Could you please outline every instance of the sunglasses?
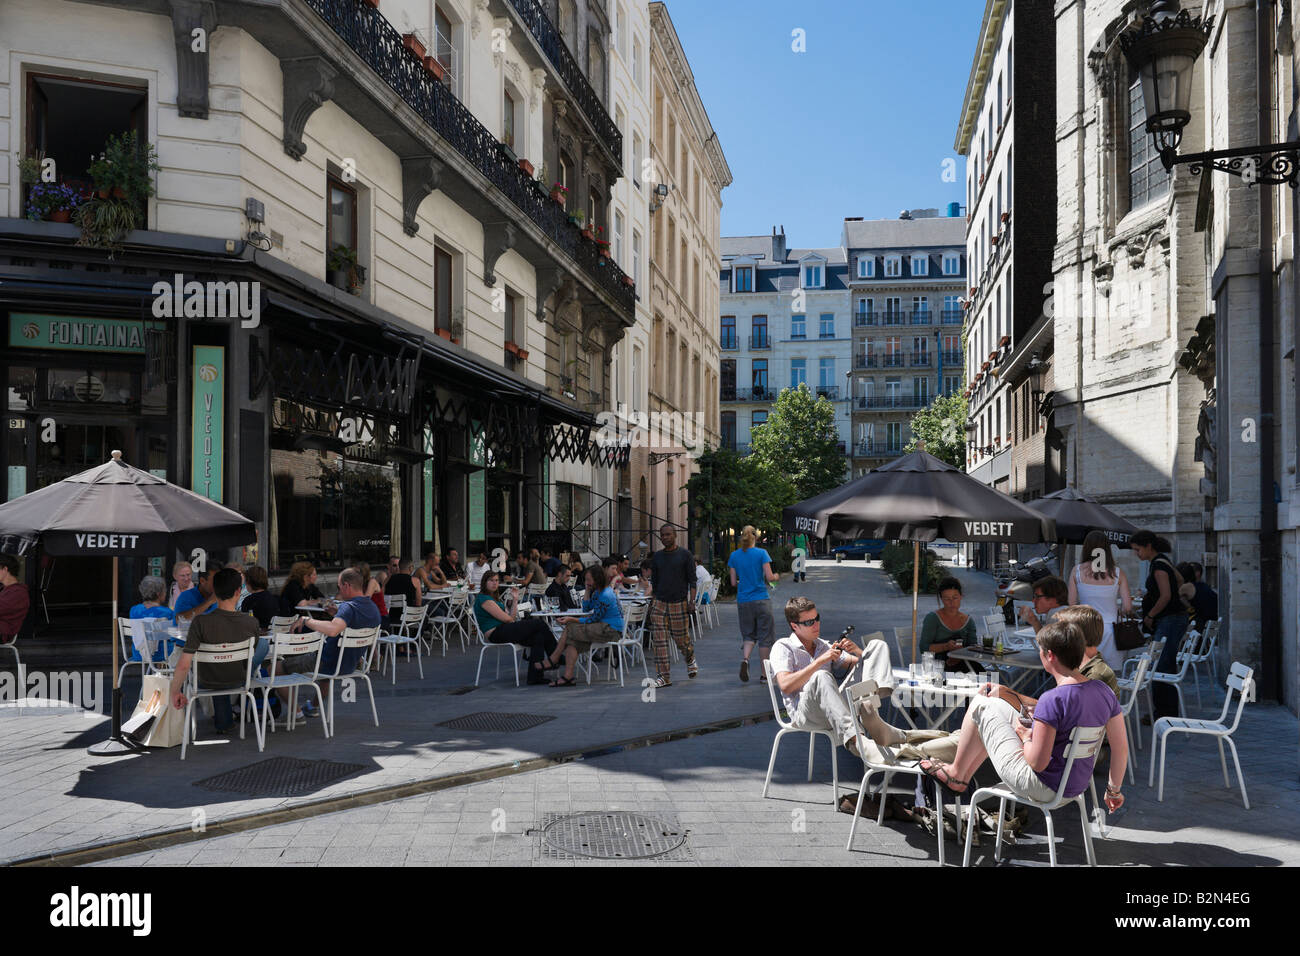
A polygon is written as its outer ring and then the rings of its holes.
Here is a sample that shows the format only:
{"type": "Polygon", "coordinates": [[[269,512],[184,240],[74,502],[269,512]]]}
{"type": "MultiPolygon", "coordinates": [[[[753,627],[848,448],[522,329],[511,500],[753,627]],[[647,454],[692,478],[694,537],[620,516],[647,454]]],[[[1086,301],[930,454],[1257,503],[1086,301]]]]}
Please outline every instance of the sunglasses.
{"type": "Polygon", "coordinates": [[[819,615],[811,619],[791,622],[795,625],[800,626],[809,627],[820,623],[821,621],[820,615],[819,615]]]}

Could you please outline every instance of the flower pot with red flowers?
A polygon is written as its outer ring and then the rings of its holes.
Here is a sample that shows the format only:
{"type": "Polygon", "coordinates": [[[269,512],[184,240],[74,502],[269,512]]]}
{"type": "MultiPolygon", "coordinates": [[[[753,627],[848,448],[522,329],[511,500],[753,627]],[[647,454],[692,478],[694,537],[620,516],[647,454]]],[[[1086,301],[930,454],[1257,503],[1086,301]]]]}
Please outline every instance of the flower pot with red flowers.
{"type": "Polygon", "coordinates": [[[594,231],[591,226],[587,225],[582,228],[582,235],[585,239],[594,241],[594,231]]]}
{"type": "Polygon", "coordinates": [[[978,291],[978,287],[971,287],[969,291],[972,298],[976,295],[978,291]]]}
{"type": "Polygon", "coordinates": [[[560,181],[552,184],[550,191],[550,197],[553,201],[562,206],[566,204],[568,189],[560,181]]]}
{"type": "Polygon", "coordinates": [[[426,53],[426,47],[421,36],[416,32],[403,34],[402,41],[404,47],[418,58],[424,60],[426,53]]]}
{"type": "Polygon", "coordinates": [[[521,158],[517,160],[519,168],[527,175],[531,178],[535,172],[534,166],[525,158],[521,158]]]}
{"type": "Polygon", "coordinates": [[[990,240],[993,247],[995,247],[999,244],[1000,237],[999,235],[993,235],[990,240]]]}
{"type": "Polygon", "coordinates": [[[999,341],[999,348],[1004,347],[1010,344],[1011,340],[1010,335],[1002,335],[999,341]]]}

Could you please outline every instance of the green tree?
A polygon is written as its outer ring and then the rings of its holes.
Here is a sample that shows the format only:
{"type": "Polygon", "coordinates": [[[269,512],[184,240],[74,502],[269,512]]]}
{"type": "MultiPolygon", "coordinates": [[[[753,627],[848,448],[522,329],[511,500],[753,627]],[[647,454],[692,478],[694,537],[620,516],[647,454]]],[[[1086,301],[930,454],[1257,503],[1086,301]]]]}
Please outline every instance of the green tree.
{"type": "Polygon", "coordinates": [[[911,420],[912,441],[903,450],[909,453],[915,451],[918,440],[925,442],[927,452],[945,462],[964,471],[966,463],[965,432],[968,411],[966,398],[959,393],[937,397],[930,405],[913,416],[911,420]]]}
{"type": "Polygon", "coordinates": [[[805,382],[797,388],[788,388],[781,392],[767,421],[752,432],[752,455],[761,470],[770,475],[784,476],[795,488],[795,501],[809,498],[838,486],[845,480],[847,460],[838,447],[839,438],[835,423],[834,405],[824,397],[814,397],[805,382]]]}
{"type": "Polygon", "coordinates": [[[697,529],[711,528],[718,538],[728,537],[730,532],[751,524],[763,531],[775,534],[781,529],[782,508],[799,500],[794,487],[784,475],[762,469],[753,456],[742,458],[732,451],[720,448],[706,450],[698,459],[699,471],[688,480],[686,486],[697,529]]]}

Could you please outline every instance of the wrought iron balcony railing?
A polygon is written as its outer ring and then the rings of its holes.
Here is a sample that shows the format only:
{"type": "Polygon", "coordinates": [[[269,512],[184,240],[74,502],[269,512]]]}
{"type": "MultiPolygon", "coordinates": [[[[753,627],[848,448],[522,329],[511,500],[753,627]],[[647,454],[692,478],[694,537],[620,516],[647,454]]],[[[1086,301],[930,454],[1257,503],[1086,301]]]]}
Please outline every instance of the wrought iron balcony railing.
{"type": "Polygon", "coordinates": [[[913,352],[911,359],[911,365],[914,367],[929,367],[931,364],[931,355],[927,352],[913,352]]]}
{"type": "Polygon", "coordinates": [[[863,396],[856,399],[856,408],[863,410],[894,409],[914,409],[923,407],[929,403],[928,396],[919,396],[909,393],[896,393],[883,395],[863,396]]]}
{"type": "Polygon", "coordinates": [[[941,353],[941,360],[944,368],[960,366],[963,364],[963,357],[961,351],[945,351],[941,353]]]}
{"type": "Polygon", "coordinates": [[[879,364],[879,356],[872,354],[856,354],[853,359],[853,369],[859,369],[876,368],[879,364]]]}
{"type": "Polygon", "coordinates": [[[568,49],[560,32],[536,0],[509,0],[545,55],[550,60],[579,107],[585,113],[596,133],[621,169],[623,152],[622,145],[622,134],[603,105],[599,97],[568,49]]]}
{"type": "Polygon", "coordinates": [[[831,401],[839,401],[839,385],[819,385],[814,390],[815,394],[820,397],[824,397],[831,401]]]}
{"type": "Polygon", "coordinates": [[[884,326],[898,326],[906,324],[907,318],[906,312],[902,311],[887,311],[882,313],[877,313],[878,324],[884,326]]]}
{"type": "Polygon", "coordinates": [[[737,337],[733,334],[729,336],[725,335],[720,338],[720,351],[730,351],[738,349],[737,337]]]}
{"type": "Polygon", "coordinates": [[[904,366],[905,361],[904,354],[900,353],[887,354],[881,357],[881,366],[887,368],[900,368],[904,366]]]}
{"type": "Polygon", "coordinates": [[[965,313],[961,310],[956,310],[944,309],[941,314],[941,323],[944,325],[955,325],[959,326],[964,324],[964,317],[965,313]]]}
{"type": "Polygon", "coordinates": [[[749,348],[752,350],[767,350],[771,348],[771,341],[766,333],[751,335],[749,338],[749,348]]]}
{"type": "Polygon", "coordinates": [[[856,313],[854,316],[854,327],[858,328],[877,326],[877,315],[874,313],[856,313]]]}
{"type": "Polygon", "coordinates": [[[927,325],[934,322],[936,314],[927,309],[923,310],[913,310],[910,314],[910,325],[927,325]]]}
{"type": "Polygon", "coordinates": [[[891,445],[887,443],[867,441],[859,441],[855,448],[855,455],[863,457],[893,457],[901,455],[901,445],[891,445]]]}
{"type": "Polygon", "coordinates": [[[625,274],[569,221],[567,212],[536,187],[533,179],[505,154],[497,139],[443,83],[437,81],[403,45],[401,34],[378,10],[355,0],[304,0],[307,5],[423,120],[477,169],[555,243],[630,316],[635,312],[636,288],[626,283],[625,274]]]}

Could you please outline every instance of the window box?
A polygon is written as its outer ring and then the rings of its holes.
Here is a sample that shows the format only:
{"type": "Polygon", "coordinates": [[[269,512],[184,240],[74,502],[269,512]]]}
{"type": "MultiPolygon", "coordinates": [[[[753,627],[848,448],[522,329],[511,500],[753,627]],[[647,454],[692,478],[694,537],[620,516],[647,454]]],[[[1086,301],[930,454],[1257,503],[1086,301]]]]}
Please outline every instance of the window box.
{"type": "Polygon", "coordinates": [[[379,9],[379,0],[362,0],[366,5],[374,9],[379,9]]]}
{"type": "Polygon", "coordinates": [[[424,61],[426,54],[426,48],[420,36],[416,33],[406,33],[402,38],[404,47],[418,58],[424,61]]]}
{"type": "Polygon", "coordinates": [[[525,158],[519,158],[517,162],[520,169],[531,178],[535,173],[535,167],[525,158]]]}
{"type": "Polygon", "coordinates": [[[1001,223],[1005,224],[1009,222],[1010,218],[1010,212],[1002,212],[1000,219],[1001,223]]]}
{"type": "Polygon", "coordinates": [[[999,348],[1004,347],[1010,344],[1011,339],[1009,335],[1003,335],[999,341],[999,348]]]}
{"type": "Polygon", "coordinates": [[[550,197],[553,201],[562,206],[566,204],[568,189],[561,183],[557,182],[552,184],[550,191],[550,197]]]}
{"type": "Polygon", "coordinates": [[[978,291],[978,287],[970,287],[969,293],[972,298],[974,298],[978,291]]]}
{"type": "Polygon", "coordinates": [[[1000,234],[991,237],[991,244],[994,248],[999,244],[1000,234]]]}
{"type": "Polygon", "coordinates": [[[589,226],[584,226],[581,233],[584,238],[589,240],[594,241],[594,230],[589,226]]]}
{"type": "Polygon", "coordinates": [[[630,288],[634,287],[635,283],[633,277],[624,273],[621,280],[623,284],[630,288]]]}

